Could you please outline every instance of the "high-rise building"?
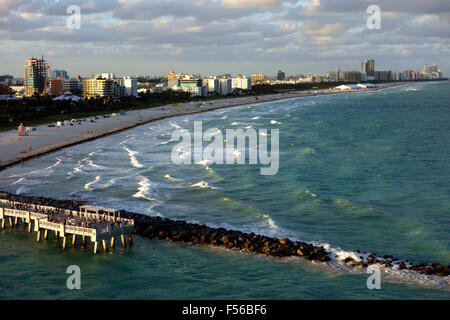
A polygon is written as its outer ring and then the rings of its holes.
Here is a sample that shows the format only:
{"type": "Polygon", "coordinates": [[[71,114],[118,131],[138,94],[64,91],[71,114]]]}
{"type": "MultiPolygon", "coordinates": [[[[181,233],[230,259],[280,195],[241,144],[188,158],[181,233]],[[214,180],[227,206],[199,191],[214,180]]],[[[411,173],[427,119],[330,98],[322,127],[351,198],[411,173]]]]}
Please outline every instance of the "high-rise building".
{"type": "Polygon", "coordinates": [[[219,93],[222,95],[227,95],[232,93],[232,79],[230,78],[220,78],[219,81],[219,93]]]}
{"type": "Polygon", "coordinates": [[[331,71],[328,73],[328,77],[330,81],[337,82],[342,80],[341,77],[340,72],[341,74],[339,67],[337,67],[335,71],[331,71]]]}
{"type": "Polygon", "coordinates": [[[367,74],[367,76],[372,77],[374,76],[375,70],[375,60],[371,59],[370,59],[362,62],[361,72],[367,74]]]}
{"type": "Polygon", "coordinates": [[[48,66],[46,62],[43,57],[41,59],[32,57],[27,60],[27,65],[24,66],[24,81],[25,91],[24,95],[29,96],[45,94],[46,87],[46,83],[48,79],[48,66]]]}
{"type": "Polygon", "coordinates": [[[361,73],[357,71],[345,71],[344,74],[344,81],[347,82],[354,82],[352,83],[360,82],[361,80],[361,73]]]}
{"type": "Polygon", "coordinates": [[[251,90],[251,80],[247,77],[240,75],[236,76],[238,77],[233,77],[232,80],[232,90],[238,89],[241,90],[251,90]]]}
{"type": "Polygon", "coordinates": [[[285,79],[285,73],[283,71],[279,70],[277,73],[277,80],[281,81],[285,79]]]}
{"type": "Polygon", "coordinates": [[[114,81],[110,79],[106,79],[98,76],[91,79],[87,79],[82,81],[83,87],[83,97],[107,97],[112,96],[116,93],[114,87],[114,81]]]}
{"type": "Polygon", "coordinates": [[[51,79],[58,79],[56,78],[64,79],[68,79],[68,74],[66,70],[58,70],[56,69],[51,71],[51,79]]]}
{"type": "Polygon", "coordinates": [[[138,82],[137,78],[127,77],[123,77],[122,79],[118,79],[114,81],[119,85],[124,87],[124,91],[123,95],[128,96],[133,96],[137,97],[138,95],[138,82]]]}
{"type": "Polygon", "coordinates": [[[207,90],[209,94],[219,93],[219,80],[218,78],[214,76],[215,77],[209,77],[202,79],[202,86],[207,87],[207,90]]]}
{"type": "Polygon", "coordinates": [[[264,82],[266,79],[266,75],[261,73],[262,74],[255,74],[251,75],[251,84],[253,85],[255,84],[264,82]]]}

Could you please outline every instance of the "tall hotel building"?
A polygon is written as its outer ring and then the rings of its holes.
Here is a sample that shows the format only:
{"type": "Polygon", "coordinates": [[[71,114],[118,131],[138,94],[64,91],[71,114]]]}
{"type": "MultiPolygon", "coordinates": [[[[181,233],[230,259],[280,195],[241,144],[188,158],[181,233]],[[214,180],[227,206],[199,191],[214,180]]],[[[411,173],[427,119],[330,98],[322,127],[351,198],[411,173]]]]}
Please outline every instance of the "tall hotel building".
{"type": "Polygon", "coordinates": [[[25,91],[24,95],[30,97],[34,95],[38,95],[43,94],[46,87],[47,76],[48,68],[47,63],[42,56],[41,59],[30,57],[32,58],[27,59],[27,65],[24,66],[24,83],[25,91]]]}
{"type": "Polygon", "coordinates": [[[362,62],[362,66],[361,70],[363,74],[364,73],[368,76],[372,77],[375,76],[375,61],[372,59],[370,59],[362,62]]]}
{"type": "Polygon", "coordinates": [[[264,82],[266,79],[266,75],[264,74],[254,74],[252,75],[251,76],[251,83],[252,85],[255,84],[264,82]]]}
{"type": "Polygon", "coordinates": [[[114,87],[114,80],[110,79],[106,79],[101,77],[95,77],[91,79],[87,79],[82,81],[83,85],[83,96],[88,98],[91,97],[104,97],[113,96],[115,92],[114,87]]]}

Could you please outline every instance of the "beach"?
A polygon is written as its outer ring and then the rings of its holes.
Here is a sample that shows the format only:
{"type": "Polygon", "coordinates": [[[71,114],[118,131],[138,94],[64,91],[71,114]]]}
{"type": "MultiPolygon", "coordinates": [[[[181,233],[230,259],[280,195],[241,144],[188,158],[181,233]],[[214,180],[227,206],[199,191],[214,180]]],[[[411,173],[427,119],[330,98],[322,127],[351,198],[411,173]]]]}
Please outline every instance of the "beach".
{"type": "MultiPolygon", "coordinates": [[[[0,170],[12,165],[19,164],[25,160],[67,147],[125,130],[150,122],[176,116],[210,111],[217,109],[280,100],[327,94],[335,94],[341,92],[333,92],[327,89],[306,91],[298,91],[258,96],[222,99],[206,101],[200,107],[198,102],[193,102],[174,105],[166,105],[160,107],[129,111],[124,116],[118,113],[107,118],[101,117],[92,122],[87,119],[79,125],[66,125],[59,127],[49,127],[45,125],[36,126],[36,131],[30,132],[28,136],[19,137],[17,130],[11,130],[0,133],[0,147],[2,151],[0,157],[0,170]]],[[[372,91],[400,85],[405,83],[388,83],[379,85],[374,89],[366,89],[372,91]]],[[[25,120],[24,127],[28,126],[25,120]]]]}

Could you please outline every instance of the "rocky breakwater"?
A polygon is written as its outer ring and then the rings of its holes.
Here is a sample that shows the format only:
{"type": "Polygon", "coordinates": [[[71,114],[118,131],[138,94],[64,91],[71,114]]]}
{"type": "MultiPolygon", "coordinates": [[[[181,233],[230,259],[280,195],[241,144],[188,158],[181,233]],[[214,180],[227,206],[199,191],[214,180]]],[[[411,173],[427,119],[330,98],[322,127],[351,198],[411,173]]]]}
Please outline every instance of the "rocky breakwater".
{"type": "MultiPolygon", "coordinates": [[[[441,277],[446,277],[450,275],[450,265],[446,266],[436,263],[414,263],[387,255],[380,257],[375,254],[364,252],[357,250],[343,254],[338,254],[319,246],[304,242],[291,240],[286,238],[280,239],[257,234],[219,228],[213,228],[206,225],[202,225],[158,217],[152,217],[122,210],[120,212],[122,217],[134,219],[135,223],[135,233],[151,239],[190,243],[194,245],[199,244],[224,247],[230,249],[242,250],[247,252],[280,258],[295,256],[304,258],[312,261],[325,262],[334,260],[353,268],[365,269],[372,265],[377,265],[399,271],[408,271],[420,273],[426,275],[433,275],[441,277]]],[[[71,200],[58,200],[41,197],[32,197],[20,196],[0,191],[0,198],[16,201],[76,210],[85,203],[71,200]]]]}

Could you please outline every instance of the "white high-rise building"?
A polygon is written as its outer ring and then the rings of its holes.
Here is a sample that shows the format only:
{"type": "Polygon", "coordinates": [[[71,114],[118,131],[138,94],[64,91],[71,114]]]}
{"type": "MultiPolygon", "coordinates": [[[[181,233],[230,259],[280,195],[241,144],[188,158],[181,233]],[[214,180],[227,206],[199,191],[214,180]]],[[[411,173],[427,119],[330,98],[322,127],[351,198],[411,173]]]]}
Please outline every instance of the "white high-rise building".
{"type": "Polygon", "coordinates": [[[209,78],[205,78],[202,80],[202,84],[203,86],[208,88],[208,93],[219,93],[219,79],[216,77],[207,77],[209,78]]]}
{"type": "Polygon", "coordinates": [[[251,79],[247,77],[240,75],[236,76],[238,77],[233,77],[232,80],[232,90],[236,89],[245,90],[251,90],[251,79]]]}
{"type": "Polygon", "coordinates": [[[135,78],[128,77],[124,77],[122,81],[122,84],[125,88],[125,95],[128,96],[133,96],[137,97],[138,95],[137,91],[138,89],[138,80],[135,78]]]}
{"type": "Polygon", "coordinates": [[[219,92],[221,95],[225,95],[233,93],[232,92],[232,79],[228,78],[220,78],[219,81],[219,92]]]}

